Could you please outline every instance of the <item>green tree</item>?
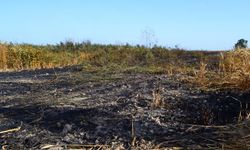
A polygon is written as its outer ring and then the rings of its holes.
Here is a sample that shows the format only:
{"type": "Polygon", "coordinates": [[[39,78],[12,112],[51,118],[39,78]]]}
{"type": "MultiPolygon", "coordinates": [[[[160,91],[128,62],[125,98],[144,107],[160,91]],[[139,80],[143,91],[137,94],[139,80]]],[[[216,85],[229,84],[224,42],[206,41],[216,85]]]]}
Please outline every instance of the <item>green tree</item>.
{"type": "Polygon", "coordinates": [[[244,39],[242,39],[238,40],[238,41],[235,45],[235,49],[242,49],[243,47],[243,49],[247,48],[248,41],[244,39]]]}

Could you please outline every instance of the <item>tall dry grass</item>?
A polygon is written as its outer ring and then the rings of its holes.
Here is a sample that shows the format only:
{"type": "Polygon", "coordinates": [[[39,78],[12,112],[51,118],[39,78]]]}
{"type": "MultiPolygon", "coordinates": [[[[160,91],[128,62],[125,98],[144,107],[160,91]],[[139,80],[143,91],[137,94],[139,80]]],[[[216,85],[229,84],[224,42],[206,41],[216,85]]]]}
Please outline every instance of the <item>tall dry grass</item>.
{"type": "Polygon", "coordinates": [[[203,87],[215,90],[218,89],[236,89],[241,91],[248,92],[250,91],[250,50],[248,49],[238,49],[233,51],[225,52],[220,54],[220,60],[218,65],[216,68],[212,70],[207,68],[207,64],[203,63],[204,62],[200,63],[200,67],[198,68],[199,69],[194,71],[193,75],[190,80],[191,82],[203,87]]]}
{"type": "Polygon", "coordinates": [[[221,73],[223,77],[222,79],[224,83],[228,84],[230,87],[239,89],[245,91],[249,91],[250,89],[250,49],[238,49],[231,52],[226,53],[221,55],[221,60],[219,68],[219,72],[221,73]]]}
{"type": "Polygon", "coordinates": [[[75,52],[71,51],[55,51],[51,50],[41,47],[36,47],[29,45],[9,45],[1,44],[0,47],[0,69],[3,70],[9,69],[10,70],[36,69],[45,68],[61,67],[71,65],[75,65],[80,64],[87,60],[90,56],[86,52],[80,51],[75,52]]]}
{"type": "Polygon", "coordinates": [[[0,44],[0,69],[6,70],[7,69],[7,65],[8,55],[7,57],[8,53],[8,49],[7,46],[6,46],[2,44],[0,44]]]}
{"type": "Polygon", "coordinates": [[[0,69],[8,69],[17,70],[28,69],[47,68],[60,67],[72,65],[84,64],[85,69],[100,71],[125,72],[136,72],[159,73],[166,73],[170,75],[179,74],[185,74],[189,73],[193,65],[197,67],[197,62],[203,57],[210,56],[201,52],[190,51],[188,52],[180,49],[176,50],[162,47],[147,48],[142,46],[118,45],[102,45],[87,43],[79,43],[67,42],[54,45],[45,45],[47,46],[24,44],[2,44],[0,58],[1,56],[0,69]]]}

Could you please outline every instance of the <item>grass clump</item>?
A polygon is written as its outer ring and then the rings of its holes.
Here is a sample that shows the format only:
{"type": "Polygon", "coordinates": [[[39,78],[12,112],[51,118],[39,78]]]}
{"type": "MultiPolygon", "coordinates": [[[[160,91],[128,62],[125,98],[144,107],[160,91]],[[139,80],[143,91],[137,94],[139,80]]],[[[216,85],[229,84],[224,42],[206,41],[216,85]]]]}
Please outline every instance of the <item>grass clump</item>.
{"type": "Polygon", "coordinates": [[[249,91],[250,89],[250,60],[250,50],[248,49],[238,49],[231,52],[226,53],[223,55],[221,55],[221,62],[219,68],[222,78],[223,82],[227,83],[230,87],[239,89],[243,91],[249,91]]]}
{"type": "Polygon", "coordinates": [[[236,49],[236,50],[224,52],[220,54],[220,59],[218,64],[213,68],[208,68],[209,62],[209,60],[207,63],[201,62],[197,70],[195,68],[191,77],[191,81],[190,79],[188,80],[205,89],[211,89],[215,90],[220,89],[232,89],[241,91],[245,92],[249,92],[250,90],[250,57],[250,50],[248,49],[236,49]]]}
{"type": "Polygon", "coordinates": [[[50,49],[49,48],[48,46],[37,46],[25,44],[0,44],[0,69],[3,70],[15,70],[32,69],[49,68],[58,67],[62,67],[64,66],[80,64],[81,63],[88,58],[88,55],[84,52],[79,51],[77,52],[62,51],[58,51],[50,49]]]}

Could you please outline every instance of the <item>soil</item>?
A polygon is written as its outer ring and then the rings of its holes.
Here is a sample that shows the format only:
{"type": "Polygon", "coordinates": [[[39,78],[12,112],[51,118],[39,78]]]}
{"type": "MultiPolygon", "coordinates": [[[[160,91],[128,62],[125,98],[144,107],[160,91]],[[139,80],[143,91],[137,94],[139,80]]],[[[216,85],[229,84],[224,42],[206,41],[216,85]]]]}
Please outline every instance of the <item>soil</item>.
{"type": "Polygon", "coordinates": [[[83,70],[79,66],[61,68],[14,72],[4,72],[0,73],[0,147],[3,149],[68,149],[72,148],[85,149],[89,148],[98,149],[136,149],[171,148],[177,147],[185,149],[249,149],[250,140],[250,122],[244,119],[244,115],[248,114],[248,104],[249,98],[248,94],[236,92],[216,91],[218,92],[206,92],[182,82],[179,75],[172,76],[134,73],[109,73],[87,72],[83,70]],[[156,91],[160,102],[158,106],[154,106],[153,102],[155,98],[154,94],[156,91]],[[10,129],[18,129],[11,132],[10,129]]]}

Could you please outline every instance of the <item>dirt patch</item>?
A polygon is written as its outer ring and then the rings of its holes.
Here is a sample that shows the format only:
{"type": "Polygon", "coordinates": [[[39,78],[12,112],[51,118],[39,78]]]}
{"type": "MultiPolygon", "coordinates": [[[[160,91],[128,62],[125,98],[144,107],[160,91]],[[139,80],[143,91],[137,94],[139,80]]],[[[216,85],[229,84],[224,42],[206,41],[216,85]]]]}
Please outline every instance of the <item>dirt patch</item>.
{"type": "Polygon", "coordinates": [[[176,147],[199,149],[209,148],[221,148],[226,146],[233,141],[249,134],[248,123],[244,122],[245,128],[238,132],[238,126],[236,126],[240,111],[243,107],[247,105],[247,96],[243,95],[221,92],[217,93],[205,93],[184,84],[175,77],[169,77],[165,75],[135,74],[110,74],[90,73],[82,71],[77,67],[69,67],[67,68],[30,71],[6,73],[0,73],[0,131],[5,131],[12,128],[21,127],[18,131],[0,134],[0,142],[2,147],[13,149],[39,149],[45,144],[49,144],[61,146],[66,146],[70,144],[87,145],[107,145],[114,148],[119,147],[138,149],[142,149],[176,147]],[[162,102],[160,107],[152,107],[152,103],[154,98],[153,94],[155,90],[160,90],[160,98],[162,102]],[[240,100],[241,104],[236,100],[240,100]]]}

